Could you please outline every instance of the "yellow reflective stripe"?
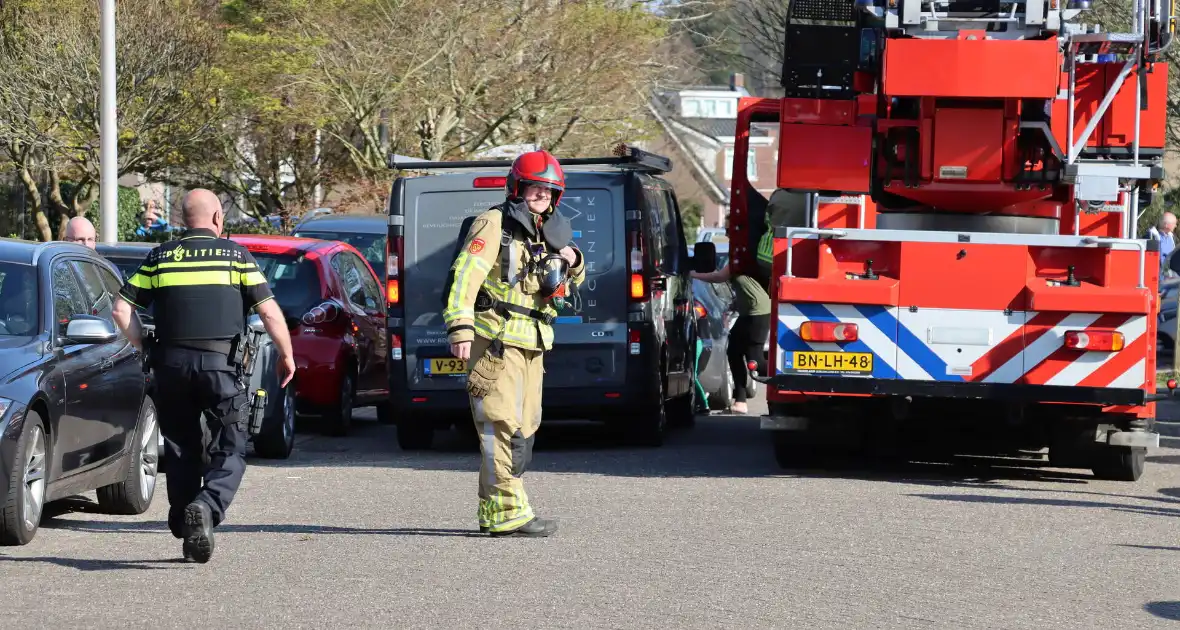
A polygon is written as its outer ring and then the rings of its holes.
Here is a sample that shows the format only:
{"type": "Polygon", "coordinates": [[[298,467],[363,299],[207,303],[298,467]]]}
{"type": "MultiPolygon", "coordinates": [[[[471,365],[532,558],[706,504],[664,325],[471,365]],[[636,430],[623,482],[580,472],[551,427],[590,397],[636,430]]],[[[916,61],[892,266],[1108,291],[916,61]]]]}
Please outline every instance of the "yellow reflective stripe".
{"type": "Polygon", "coordinates": [[[267,283],[265,278],[259,271],[253,271],[245,273],[235,272],[230,273],[240,276],[240,284],[246,286],[250,286],[267,283]]]}
{"type": "Polygon", "coordinates": [[[773,258],[773,233],[769,230],[761,237],[757,253],[759,261],[760,260],[768,262],[772,262],[773,258]]]}
{"type": "Polygon", "coordinates": [[[233,261],[233,266],[237,268],[247,270],[256,269],[256,265],[251,262],[241,262],[233,261]]]}
{"type": "Polygon", "coordinates": [[[241,283],[240,273],[232,271],[176,271],[158,275],[152,277],[154,288],[162,288],[174,286],[195,286],[210,285],[235,286],[241,283]]]}
{"type": "Polygon", "coordinates": [[[487,262],[463,250],[456,259],[454,277],[447,300],[447,305],[442,314],[444,321],[448,323],[462,318],[473,319],[473,311],[462,304],[467,284],[472,273],[477,270],[486,274],[490,266],[487,262]]]}
{"type": "Polygon", "coordinates": [[[137,273],[129,278],[127,282],[133,286],[144,289],[152,289],[152,277],[145,276],[140,273],[137,273]]]}

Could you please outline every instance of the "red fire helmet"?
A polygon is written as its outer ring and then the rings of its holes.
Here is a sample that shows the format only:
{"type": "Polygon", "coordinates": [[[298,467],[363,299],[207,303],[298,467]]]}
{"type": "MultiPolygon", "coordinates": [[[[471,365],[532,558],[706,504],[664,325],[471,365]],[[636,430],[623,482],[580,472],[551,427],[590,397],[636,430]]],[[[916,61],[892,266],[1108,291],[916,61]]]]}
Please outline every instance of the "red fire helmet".
{"type": "Polygon", "coordinates": [[[515,159],[506,180],[506,192],[508,197],[518,199],[523,198],[524,190],[528,185],[536,185],[543,186],[552,190],[552,205],[556,207],[564,190],[564,173],[557,159],[547,151],[540,150],[522,154],[515,159]]]}

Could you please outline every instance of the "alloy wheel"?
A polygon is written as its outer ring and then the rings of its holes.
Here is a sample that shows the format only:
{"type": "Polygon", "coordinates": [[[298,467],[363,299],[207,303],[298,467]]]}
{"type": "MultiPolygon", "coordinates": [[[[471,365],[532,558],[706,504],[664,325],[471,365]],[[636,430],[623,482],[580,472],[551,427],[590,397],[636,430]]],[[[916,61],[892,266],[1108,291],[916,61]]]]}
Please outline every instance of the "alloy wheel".
{"type": "Polygon", "coordinates": [[[154,405],[149,405],[143,420],[143,430],[140,447],[139,476],[141,498],[146,501],[153,496],[157,480],[159,464],[159,448],[160,434],[154,405]]]}
{"type": "Polygon", "coordinates": [[[44,500],[46,484],[46,448],[44,431],[38,426],[33,426],[29,436],[29,446],[23,478],[25,487],[22,516],[26,529],[30,531],[36,529],[40,521],[44,500]]]}

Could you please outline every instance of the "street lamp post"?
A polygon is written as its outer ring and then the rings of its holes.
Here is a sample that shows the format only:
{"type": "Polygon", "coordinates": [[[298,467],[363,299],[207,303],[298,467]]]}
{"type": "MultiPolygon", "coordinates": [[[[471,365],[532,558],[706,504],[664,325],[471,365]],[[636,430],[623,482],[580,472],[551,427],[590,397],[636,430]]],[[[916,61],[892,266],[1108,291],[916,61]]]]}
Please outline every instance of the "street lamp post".
{"type": "Polygon", "coordinates": [[[117,241],[117,176],[118,172],[117,153],[115,36],[115,0],[101,0],[100,113],[100,232],[103,243],[112,244],[117,241]]]}

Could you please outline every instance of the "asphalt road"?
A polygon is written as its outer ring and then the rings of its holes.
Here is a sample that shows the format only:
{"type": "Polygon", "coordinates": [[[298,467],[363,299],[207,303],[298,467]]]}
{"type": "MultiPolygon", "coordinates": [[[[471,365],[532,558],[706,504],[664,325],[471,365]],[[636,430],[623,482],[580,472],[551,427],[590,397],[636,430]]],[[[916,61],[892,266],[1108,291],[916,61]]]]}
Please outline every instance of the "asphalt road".
{"type": "Polygon", "coordinates": [[[476,456],[454,445],[438,453],[402,453],[390,428],[364,422],[350,438],[303,436],[291,461],[253,460],[229,519],[218,531],[216,555],[210,565],[178,564],[179,544],[165,528],[166,501],[162,486],[151,511],[140,518],[96,514],[80,499],[55,506],[30,546],[0,549],[0,592],[4,593],[2,628],[157,628],[190,627],[309,628],[1037,628],[1176,628],[1180,610],[1180,438],[1167,438],[1140,483],[1094,482],[1088,472],[990,466],[874,465],[803,474],[780,472],[754,419],[712,416],[658,450],[619,448],[597,426],[546,424],[527,483],[536,506],[562,524],[557,537],[541,540],[488,539],[475,533],[476,456]]]}

